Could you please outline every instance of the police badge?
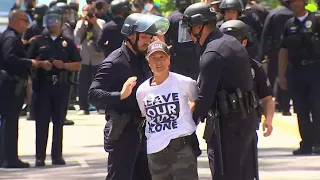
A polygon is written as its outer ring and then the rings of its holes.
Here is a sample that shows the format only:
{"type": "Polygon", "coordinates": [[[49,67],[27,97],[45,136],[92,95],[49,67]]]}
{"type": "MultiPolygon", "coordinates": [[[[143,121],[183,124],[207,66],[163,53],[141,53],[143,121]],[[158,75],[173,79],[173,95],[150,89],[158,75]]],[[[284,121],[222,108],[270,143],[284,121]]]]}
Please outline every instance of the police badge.
{"type": "Polygon", "coordinates": [[[311,28],[312,24],[312,21],[309,20],[305,22],[305,27],[307,28],[311,28]]]}
{"type": "Polygon", "coordinates": [[[68,44],[65,40],[62,42],[62,46],[64,47],[67,47],[67,43],[68,44]]]}

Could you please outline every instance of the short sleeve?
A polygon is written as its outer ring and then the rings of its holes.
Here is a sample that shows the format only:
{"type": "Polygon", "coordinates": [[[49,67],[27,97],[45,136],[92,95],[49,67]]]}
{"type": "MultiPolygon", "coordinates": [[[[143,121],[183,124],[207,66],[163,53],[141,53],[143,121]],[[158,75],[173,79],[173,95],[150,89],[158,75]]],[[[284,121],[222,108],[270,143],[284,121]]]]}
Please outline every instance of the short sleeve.
{"type": "Polygon", "coordinates": [[[287,32],[288,22],[291,20],[289,19],[286,24],[284,28],[283,32],[281,36],[280,41],[281,42],[280,47],[283,48],[287,49],[288,45],[288,34],[287,32]]]}
{"type": "Polygon", "coordinates": [[[190,78],[189,77],[188,88],[188,96],[190,101],[193,102],[197,100],[199,92],[199,89],[197,85],[196,81],[190,78]]]}

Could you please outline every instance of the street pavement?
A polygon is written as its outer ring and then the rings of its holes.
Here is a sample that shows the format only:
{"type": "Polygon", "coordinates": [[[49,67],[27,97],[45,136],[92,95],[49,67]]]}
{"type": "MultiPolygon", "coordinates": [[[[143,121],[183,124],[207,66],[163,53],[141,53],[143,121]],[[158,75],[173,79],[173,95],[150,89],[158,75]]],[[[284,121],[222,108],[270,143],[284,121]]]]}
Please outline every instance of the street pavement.
{"type": "MultiPolygon", "coordinates": [[[[64,126],[64,154],[67,164],[66,166],[52,166],[50,156],[52,131],[50,131],[47,152],[48,156],[46,162],[47,166],[40,168],[34,168],[35,140],[35,128],[34,121],[28,121],[22,116],[20,121],[19,152],[21,159],[31,163],[32,167],[28,169],[0,169],[0,180],[24,180],[28,179],[35,180],[51,180],[55,179],[66,180],[100,180],[105,179],[107,168],[107,158],[108,154],[104,152],[103,145],[103,141],[104,115],[100,115],[93,113],[88,116],[78,116],[76,111],[68,111],[68,119],[75,121],[75,126],[64,126]]],[[[292,151],[297,147],[300,140],[297,127],[295,116],[288,117],[284,117],[277,113],[274,122],[274,132],[270,137],[266,138],[262,136],[262,132],[259,132],[259,158],[260,180],[320,180],[320,156],[312,156],[296,157],[292,156],[292,151]]],[[[211,180],[211,176],[206,151],[206,144],[202,138],[202,134],[204,127],[201,123],[198,128],[198,135],[203,153],[198,159],[198,169],[200,180],[211,180]]]]}

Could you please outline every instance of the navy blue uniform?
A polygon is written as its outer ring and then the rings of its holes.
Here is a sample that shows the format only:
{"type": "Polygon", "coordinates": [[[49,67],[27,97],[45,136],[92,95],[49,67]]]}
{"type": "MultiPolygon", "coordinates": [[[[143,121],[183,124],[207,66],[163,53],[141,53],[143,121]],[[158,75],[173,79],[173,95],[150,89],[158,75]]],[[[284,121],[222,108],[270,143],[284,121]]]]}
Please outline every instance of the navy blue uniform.
{"type": "MultiPolygon", "coordinates": [[[[217,101],[216,96],[220,88],[219,87],[223,87],[227,93],[234,93],[238,87],[243,93],[248,92],[253,90],[253,85],[251,71],[250,59],[245,49],[239,41],[233,37],[222,33],[217,29],[212,34],[208,36],[202,47],[202,53],[200,63],[200,73],[198,81],[200,89],[199,98],[196,102],[194,113],[194,119],[196,120],[205,118],[209,110],[212,109],[215,113],[215,105],[217,101]]],[[[255,111],[250,111],[245,121],[239,121],[241,118],[241,113],[237,111],[225,116],[220,116],[220,122],[222,149],[222,156],[224,168],[224,176],[220,175],[219,158],[213,158],[218,152],[214,136],[212,142],[208,142],[208,154],[211,170],[213,173],[214,179],[230,179],[244,180],[253,179],[254,175],[254,168],[248,164],[243,164],[248,153],[251,144],[255,133],[256,125],[256,119],[257,115],[255,111]],[[249,172],[245,174],[242,172],[249,172]]]]}
{"type": "Polygon", "coordinates": [[[196,80],[198,76],[199,72],[199,58],[196,53],[196,47],[194,43],[192,41],[188,42],[180,43],[178,42],[179,31],[179,23],[182,19],[183,15],[180,11],[175,11],[168,16],[168,20],[170,21],[170,26],[168,32],[164,35],[166,35],[166,42],[168,45],[172,45],[171,50],[170,48],[171,58],[171,71],[190,77],[196,80]]]}
{"type": "Polygon", "coordinates": [[[263,55],[267,55],[269,59],[268,64],[268,77],[273,88],[275,81],[275,80],[278,74],[278,56],[280,48],[280,39],[284,29],[285,23],[286,25],[287,20],[293,17],[293,12],[289,8],[284,6],[281,6],[273,10],[272,9],[266,19],[263,29],[261,39],[262,51],[263,55]]]}
{"type": "Polygon", "coordinates": [[[309,12],[308,16],[302,21],[295,17],[288,20],[285,26],[281,48],[288,49],[288,59],[291,65],[290,80],[288,78],[288,87],[292,94],[294,105],[294,109],[297,114],[298,121],[301,138],[300,149],[292,153],[297,154],[308,154],[312,152],[312,147],[315,146],[315,153],[320,153],[320,100],[320,83],[319,79],[320,73],[320,55],[319,51],[320,47],[319,26],[319,19],[320,15],[318,12],[314,13],[309,12]],[[311,120],[310,113],[312,116],[312,122],[311,120]]]}
{"type": "Polygon", "coordinates": [[[122,33],[121,35],[121,29],[123,25],[124,21],[125,20],[121,17],[117,17],[117,15],[114,19],[105,24],[104,25],[98,38],[97,43],[100,49],[102,49],[106,57],[112,52],[120,47],[121,47],[122,42],[124,41],[124,37],[122,33]]]}
{"type": "Polygon", "coordinates": [[[32,65],[32,61],[28,58],[23,44],[20,37],[19,33],[12,28],[8,27],[2,34],[0,43],[1,47],[0,69],[4,70],[14,79],[12,80],[4,81],[3,88],[1,88],[0,96],[1,124],[3,132],[4,138],[4,161],[6,161],[8,167],[12,167],[20,163],[18,159],[17,144],[18,146],[18,126],[19,114],[23,105],[25,96],[25,87],[30,71],[32,65]],[[17,88],[17,83],[21,83],[21,87],[19,88],[21,92],[16,94],[15,92],[17,88]]]}
{"type": "Polygon", "coordinates": [[[144,56],[137,56],[123,43],[121,47],[110,54],[99,67],[97,73],[89,90],[89,100],[93,103],[98,103],[107,107],[106,113],[109,109],[122,114],[129,114],[132,120],[126,127],[123,133],[118,140],[111,140],[108,135],[113,122],[107,112],[106,117],[107,122],[105,128],[105,141],[104,145],[106,152],[109,152],[108,161],[108,171],[107,180],[151,180],[150,172],[148,168],[145,139],[141,141],[137,130],[138,124],[133,121],[133,118],[141,118],[141,114],[136,99],[136,91],[138,86],[151,76],[149,68],[144,56]],[[131,76],[137,76],[137,84],[129,97],[124,100],[120,100],[120,92],[124,83],[131,76]]]}
{"type": "Polygon", "coordinates": [[[239,21],[240,20],[249,26],[249,30],[252,36],[251,42],[250,40],[249,43],[251,43],[247,45],[247,50],[251,58],[258,59],[260,59],[258,51],[259,50],[258,46],[260,42],[261,32],[262,34],[263,25],[260,20],[258,16],[253,12],[250,10],[248,10],[244,12],[242,16],[239,17],[239,21]]]}
{"type": "Polygon", "coordinates": [[[42,23],[38,23],[37,21],[33,21],[28,27],[24,33],[23,34],[22,39],[27,41],[33,37],[41,34],[44,28],[43,27],[42,23]]]}
{"type": "MultiPolygon", "coordinates": [[[[35,114],[36,126],[36,160],[44,160],[46,156],[46,150],[47,144],[49,123],[52,119],[53,125],[53,139],[52,143],[51,156],[53,160],[62,158],[62,148],[63,126],[68,106],[70,87],[70,72],[64,69],[58,69],[53,66],[51,70],[47,71],[43,69],[37,69],[35,78],[33,80],[33,91],[36,95],[35,106],[36,110],[35,114]]],[[[28,49],[28,57],[36,59],[40,61],[47,60],[61,60],[65,63],[82,61],[80,55],[74,42],[69,39],[59,35],[54,41],[49,34],[41,36],[33,41],[31,43],[28,49]]]]}

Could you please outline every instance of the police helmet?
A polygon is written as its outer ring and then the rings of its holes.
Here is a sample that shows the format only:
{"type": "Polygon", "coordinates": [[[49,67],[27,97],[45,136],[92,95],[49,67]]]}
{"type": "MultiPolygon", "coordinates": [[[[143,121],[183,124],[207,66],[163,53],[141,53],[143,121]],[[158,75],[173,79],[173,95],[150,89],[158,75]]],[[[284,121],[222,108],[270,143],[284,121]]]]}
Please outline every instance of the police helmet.
{"type": "Polygon", "coordinates": [[[51,8],[55,6],[58,2],[59,1],[53,0],[49,3],[49,8],[51,8]]]}
{"type": "Polygon", "coordinates": [[[220,31],[221,31],[226,34],[230,35],[236,38],[241,41],[245,39],[251,39],[251,35],[250,34],[248,25],[247,25],[243,22],[239,20],[231,20],[224,22],[220,27],[220,31]]]}
{"type": "Polygon", "coordinates": [[[121,32],[123,35],[128,36],[134,33],[134,32],[143,33],[149,34],[154,36],[163,35],[166,33],[169,28],[170,23],[168,19],[155,15],[149,14],[133,13],[126,18],[122,27],[121,32]]]}
{"type": "Polygon", "coordinates": [[[185,9],[192,4],[193,4],[193,0],[175,0],[175,2],[176,8],[181,9],[185,9]]]}
{"type": "Polygon", "coordinates": [[[49,7],[48,6],[44,4],[40,4],[38,3],[33,9],[33,16],[35,20],[42,20],[43,18],[43,17],[49,9],[49,7]]]}
{"type": "Polygon", "coordinates": [[[69,9],[70,11],[70,6],[66,3],[62,2],[58,2],[55,6],[59,7],[64,13],[68,11],[69,9]]]}
{"type": "Polygon", "coordinates": [[[132,11],[132,5],[129,0],[115,0],[111,2],[109,8],[111,13],[113,14],[117,14],[121,13],[128,14],[132,11]]]}
{"type": "Polygon", "coordinates": [[[43,26],[46,27],[47,27],[59,24],[62,25],[63,21],[63,12],[59,7],[55,6],[51,8],[47,11],[47,12],[45,16],[43,18],[43,26]]]}
{"type": "Polygon", "coordinates": [[[221,4],[220,2],[220,6],[219,8],[221,9],[221,13],[222,12],[227,9],[234,9],[240,12],[242,12],[243,11],[245,7],[242,0],[222,0],[221,4]]]}
{"type": "Polygon", "coordinates": [[[214,9],[210,4],[199,2],[201,3],[196,3],[189,6],[184,12],[182,22],[182,26],[186,27],[186,28],[198,25],[203,25],[210,21],[212,21],[216,22],[216,16],[217,12],[214,9]]]}

